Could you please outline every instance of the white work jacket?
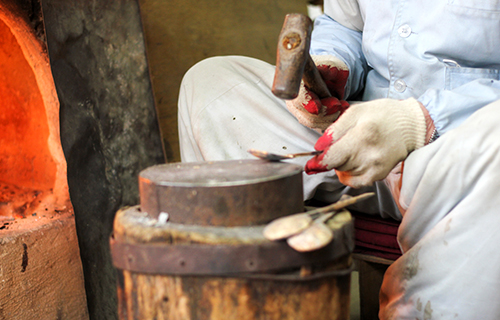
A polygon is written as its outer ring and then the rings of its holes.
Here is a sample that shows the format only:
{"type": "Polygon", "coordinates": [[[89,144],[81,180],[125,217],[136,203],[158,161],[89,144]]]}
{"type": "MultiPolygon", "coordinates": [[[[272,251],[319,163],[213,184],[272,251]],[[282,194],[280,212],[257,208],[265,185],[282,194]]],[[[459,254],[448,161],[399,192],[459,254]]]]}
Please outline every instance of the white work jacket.
{"type": "Polygon", "coordinates": [[[413,96],[427,108],[440,135],[458,126],[475,111],[492,102],[500,99],[500,1],[484,0],[390,0],[384,1],[358,0],[329,1],[325,0],[325,15],[316,18],[311,44],[311,54],[328,54],[337,56],[348,65],[350,73],[345,96],[351,99],[362,92],[362,101],[382,98],[405,99],[413,96]]]}

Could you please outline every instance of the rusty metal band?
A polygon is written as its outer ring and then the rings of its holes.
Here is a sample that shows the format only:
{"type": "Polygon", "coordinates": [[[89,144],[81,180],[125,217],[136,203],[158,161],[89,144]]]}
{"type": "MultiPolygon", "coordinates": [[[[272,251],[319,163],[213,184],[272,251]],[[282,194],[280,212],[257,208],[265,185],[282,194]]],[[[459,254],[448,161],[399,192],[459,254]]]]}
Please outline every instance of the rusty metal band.
{"type": "MultiPolygon", "coordinates": [[[[349,275],[354,271],[354,264],[350,263],[352,264],[348,267],[343,269],[323,271],[315,272],[309,275],[301,275],[297,273],[281,274],[264,273],[260,274],[239,274],[237,278],[241,278],[253,280],[258,280],[281,281],[294,281],[298,282],[307,281],[312,281],[326,278],[335,277],[340,277],[344,276],[349,275]]],[[[232,275],[226,275],[229,277],[232,275]]]]}
{"type": "Polygon", "coordinates": [[[316,264],[329,262],[352,252],[353,244],[349,242],[334,241],[324,248],[311,252],[303,253],[295,251],[284,242],[272,242],[263,244],[239,245],[180,244],[176,245],[164,244],[133,244],[120,242],[111,237],[110,242],[111,252],[114,266],[119,269],[140,273],[151,274],[195,276],[209,275],[214,276],[233,276],[288,270],[306,265],[316,264]]]}

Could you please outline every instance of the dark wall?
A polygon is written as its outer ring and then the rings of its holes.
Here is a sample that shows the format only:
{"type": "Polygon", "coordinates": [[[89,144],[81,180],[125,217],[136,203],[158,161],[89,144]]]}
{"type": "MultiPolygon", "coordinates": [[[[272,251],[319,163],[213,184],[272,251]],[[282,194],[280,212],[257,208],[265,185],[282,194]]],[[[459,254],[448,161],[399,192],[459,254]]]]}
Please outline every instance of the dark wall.
{"type": "Polygon", "coordinates": [[[71,199],[74,209],[85,279],[90,318],[108,320],[117,318],[116,289],[116,274],[111,262],[108,242],[115,213],[120,207],[139,204],[137,176],[140,170],[152,165],[165,162],[162,144],[150,81],[138,4],[135,0],[73,0],[42,0],[42,6],[48,50],[54,79],[60,104],[60,118],[61,140],[68,167],[68,182],[71,199]]]}

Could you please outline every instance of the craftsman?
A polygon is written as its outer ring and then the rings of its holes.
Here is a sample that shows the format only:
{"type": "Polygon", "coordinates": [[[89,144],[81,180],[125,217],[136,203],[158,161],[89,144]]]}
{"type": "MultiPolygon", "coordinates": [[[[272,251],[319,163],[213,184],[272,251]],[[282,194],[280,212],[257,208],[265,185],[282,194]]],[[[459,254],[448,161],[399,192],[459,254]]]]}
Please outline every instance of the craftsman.
{"type": "Polygon", "coordinates": [[[324,1],[325,15],[316,19],[311,44],[311,54],[335,98],[320,101],[314,93],[302,86],[298,98],[284,102],[270,92],[275,67],[261,61],[245,57],[216,57],[198,63],[185,75],[179,98],[179,125],[182,161],[196,161],[251,158],[246,149],[252,148],[277,153],[303,152],[315,148],[324,152],[314,158],[293,160],[305,167],[304,186],[305,200],[313,198],[328,202],[336,201],[342,193],[357,194],[373,187],[377,192],[377,203],[361,202],[357,210],[401,220],[398,236],[403,255],[388,268],[381,291],[380,319],[500,319],[500,306],[497,302],[500,291],[500,255],[497,249],[500,238],[500,99],[500,1],[481,0],[369,1],[324,1]],[[349,106],[345,101],[364,101],[349,106]],[[326,112],[318,113],[324,104],[326,112]]]}

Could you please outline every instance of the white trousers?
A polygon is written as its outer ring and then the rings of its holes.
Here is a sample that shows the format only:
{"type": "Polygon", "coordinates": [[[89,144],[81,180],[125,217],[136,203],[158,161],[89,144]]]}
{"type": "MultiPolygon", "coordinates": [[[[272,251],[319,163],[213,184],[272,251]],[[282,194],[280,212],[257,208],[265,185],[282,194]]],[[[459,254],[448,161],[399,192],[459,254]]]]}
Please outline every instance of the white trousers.
{"type": "Polygon", "coordinates": [[[476,112],[462,125],[447,133],[431,144],[412,153],[405,161],[400,201],[403,208],[407,208],[399,228],[398,239],[404,255],[388,268],[381,291],[381,319],[500,319],[500,253],[498,249],[500,242],[500,137],[500,100],[476,112]]]}
{"type": "MultiPolygon", "coordinates": [[[[496,196],[500,189],[500,103],[493,103],[478,111],[460,127],[447,133],[431,144],[412,153],[405,162],[401,194],[393,188],[393,193],[404,211],[398,237],[403,254],[387,271],[381,291],[380,319],[500,319],[500,255],[496,249],[500,241],[500,196],[496,196]]],[[[216,57],[200,62],[187,72],[181,86],[179,102],[179,129],[182,160],[186,162],[253,158],[246,151],[251,148],[280,153],[311,151],[320,134],[299,124],[286,108],[283,101],[274,97],[270,91],[274,74],[274,67],[258,60],[244,57],[216,57]]],[[[365,192],[370,188],[356,190],[340,185],[333,172],[304,176],[304,199],[314,197],[324,201],[335,201],[342,193],[354,194],[365,192]]],[[[377,199],[373,202],[365,201],[355,209],[368,213],[378,213],[384,217],[402,218],[389,191],[396,183],[376,182],[377,199]]],[[[298,158],[291,161],[303,166],[307,160],[298,158]]],[[[391,173],[388,181],[398,181],[398,175],[391,173]]]]}

